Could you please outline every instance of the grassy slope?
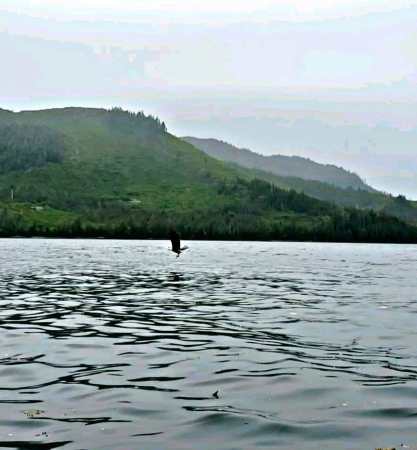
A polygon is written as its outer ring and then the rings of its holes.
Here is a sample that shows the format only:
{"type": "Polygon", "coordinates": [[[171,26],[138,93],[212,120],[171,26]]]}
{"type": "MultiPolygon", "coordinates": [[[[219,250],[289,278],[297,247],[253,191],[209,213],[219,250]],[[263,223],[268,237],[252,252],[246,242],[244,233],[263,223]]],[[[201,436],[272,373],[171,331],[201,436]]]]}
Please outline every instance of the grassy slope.
{"type": "MultiPolygon", "coordinates": [[[[342,218],[349,215],[330,205],[304,196],[277,190],[264,183],[238,181],[254,179],[255,173],[227,165],[206,155],[191,145],[161,130],[148,133],[145,119],[135,119],[124,113],[90,109],[67,108],[15,114],[2,114],[20,123],[45,125],[65,135],[65,162],[24,171],[11,172],[0,175],[0,229],[7,229],[7,220],[11,216],[23,224],[19,229],[26,229],[28,234],[35,234],[47,228],[58,234],[70,225],[81,230],[93,226],[100,228],[96,233],[120,234],[122,229],[124,234],[135,228],[141,236],[159,236],[164,234],[168,226],[173,225],[190,237],[239,237],[328,238],[328,233],[335,238],[367,240],[366,227],[373,226],[379,232],[388,224],[398,228],[398,222],[363,215],[362,231],[345,231],[347,224],[335,225],[331,218],[336,213],[342,218]],[[11,184],[15,186],[15,203],[7,201],[11,184]],[[47,206],[41,212],[30,207],[35,204],[47,206]]],[[[386,237],[371,239],[380,240],[396,240],[396,236],[382,233],[386,237]]],[[[408,233],[408,229],[403,227],[404,233],[408,233]]]]}

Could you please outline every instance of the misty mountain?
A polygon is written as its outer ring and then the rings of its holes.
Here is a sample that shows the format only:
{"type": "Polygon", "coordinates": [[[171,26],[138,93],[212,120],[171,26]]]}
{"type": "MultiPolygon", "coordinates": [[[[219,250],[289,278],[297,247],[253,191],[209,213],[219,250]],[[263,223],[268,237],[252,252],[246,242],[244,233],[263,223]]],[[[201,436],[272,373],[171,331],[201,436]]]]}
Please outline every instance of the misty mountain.
{"type": "Polygon", "coordinates": [[[251,148],[264,154],[296,154],[321,163],[330,163],[360,174],[363,180],[378,189],[417,198],[417,168],[415,154],[417,143],[416,35],[415,28],[416,7],[393,6],[392,10],[336,19],[309,21],[285,21],[278,7],[262,17],[249,16],[230,21],[223,16],[211,21],[199,20],[187,22],[163,16],[159,23],[154,16],[129,15],[93,20],[69,17],[64,11],[55,18],[47,15],[0,11],[0,47],[5,63],[0,73],[0,101],[6,107],[23,109],[74,104],[87,106],[120,105],[135,111],[144,107],[155,115],[161,115],[176,135],[213,136],[251,148]]]}
{"type": "Polygon", "coordinates": [[[258,149],[264,154],[275,154],[296,155],[310,158],[321,163],[329,163],[344,167],[363,176],[368,184],[379,190],[405,195],[413,199],[417,198],[417,162],[414,151],[417,147],[417,128],[401,129],[386,125],[369,126],[351,123],[336,123],[324,118],[319,120],[313,118],[313,111],[303,113],[304,118],[291,119],[291,113],[282,112],[281,117],[269,118],[249,114],[245,117],[233,117],[227,115],[212,117],[206,120],[188,120],[184,126],[195,131],[197,135],[208,135],[214,131],[223,140],[258,149]],[[286,115],[287,119],[282,118],[286,115]]]}
{"type": "Polygon", "coordinates": [[[385,213],[342,207],[310,197],[300,192],[279,188],[277,183],[260,178],[258,172],[230,165],[209,156],[192,145],[168,133],[165,124],[157,118],[140,113],[132,113],[116,108],[111,110],[80,108],[65,108],[15,113],[3,112],[0,116],[0,235],[47,236],[92,236],[158,238],[168,236],[170,227],[174,226],[186,238],[247,239],[285,239],[390,242],[417,242],[417,228],[385,213]]]}
{"type": "Polygon", "coordinates": [[[246,149],[241,149],[221,141],[212,139],[201,139],[188,137],[184,139],[214,157],[224,161],[236,167],[245,168],[251,175],[264,180],[284,189],[293,190],[323,201],[330,202],[343,207],[353,207],[359,209],[369,209],[395,216],[412,223],[417,223],[417,202],[408,200],[403,195],[396,196],[375,190],[364,182],[355,174],[331,165],[318,164],[306,158],[288,157],[280,155],[270,156],[263,156],[246,149]],[[326,175],[326,180],[335,180],[335,173],[338,177],[336,182],[314,180],[306,177],[313,170],[326,175]],[[282,161],[278,168],[280,173],[271,170],[278,161],[282,161]]]}
{"type": "Polygon", "coordinates": [[[211,156],[224,161],[235,163],[244,167],[266,171],[280,176],[291,177],[295,177],[327,183],[342,188],[349,188],[373,191],[358,175],[336,166],[320,164],[309,159],[297,156],[274,155],[268,156],[258,154],[247,149],[239,148],[225,142],[214,139],[203,139],[192,137],[183,137],[184,140],[211,156]]]}

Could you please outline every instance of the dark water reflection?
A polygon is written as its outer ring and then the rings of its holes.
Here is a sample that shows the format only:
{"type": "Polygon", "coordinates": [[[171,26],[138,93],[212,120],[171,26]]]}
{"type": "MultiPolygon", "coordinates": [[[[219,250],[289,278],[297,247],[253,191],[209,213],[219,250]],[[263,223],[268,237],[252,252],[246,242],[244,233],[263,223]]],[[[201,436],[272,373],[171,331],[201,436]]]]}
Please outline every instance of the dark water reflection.
{"type": "Polygon", "coordinates": [[[417,255],[415,247],[286,243],[191,243],[191,249],[178,260],[168,252],[166,242],[23,240],[1,240],[0,264],[0,448],[33,449],[252,449],[257,448],[360,449],[406,445],[417,448],[417,278],[417,255]]]}

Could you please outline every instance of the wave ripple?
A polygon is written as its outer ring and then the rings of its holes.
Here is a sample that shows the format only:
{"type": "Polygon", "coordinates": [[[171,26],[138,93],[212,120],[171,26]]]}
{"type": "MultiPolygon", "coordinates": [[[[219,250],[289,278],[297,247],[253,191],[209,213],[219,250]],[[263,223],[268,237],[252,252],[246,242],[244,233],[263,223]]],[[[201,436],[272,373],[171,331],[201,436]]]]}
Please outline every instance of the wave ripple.
{"type": "Polygon", "coordinates": [[[11,240],[0,240],[0,448],[31,449],[157,449],[166,448],[243,449],[250,448],[357,449],[381,447],[417,446],[417,365],[415,320],[417,311],[417,260],[413,246],[289,243],[255,243],[191,242],[189,251],[178,260],[167,251],[165,242],[70,240],[11,240]]]}

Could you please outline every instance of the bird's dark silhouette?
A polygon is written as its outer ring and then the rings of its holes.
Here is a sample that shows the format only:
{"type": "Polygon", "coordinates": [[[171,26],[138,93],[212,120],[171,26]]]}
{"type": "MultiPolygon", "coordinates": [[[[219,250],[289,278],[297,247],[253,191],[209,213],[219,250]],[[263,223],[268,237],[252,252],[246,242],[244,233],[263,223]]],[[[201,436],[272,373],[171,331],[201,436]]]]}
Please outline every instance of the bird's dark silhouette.
{"type": "Polygon", "coordinates": [[[170,231],[170,238],[172,246],[171,251],[177,254],[177,257],[179,257],[181,253],[189,247],[185,247],[187,246],[181,247],[180,235],[175,231],[177,230],[172,229],[170,231]]]}

